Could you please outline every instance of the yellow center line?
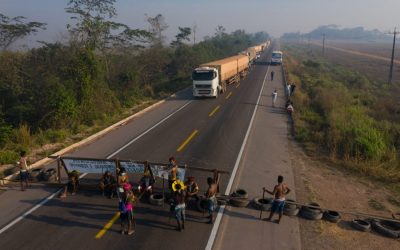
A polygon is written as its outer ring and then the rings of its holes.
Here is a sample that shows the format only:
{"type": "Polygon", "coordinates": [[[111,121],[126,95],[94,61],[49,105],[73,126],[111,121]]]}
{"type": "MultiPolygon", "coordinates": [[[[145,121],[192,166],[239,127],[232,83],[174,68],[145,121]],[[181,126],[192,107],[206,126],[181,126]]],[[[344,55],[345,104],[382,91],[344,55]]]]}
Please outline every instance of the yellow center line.
{"type": "Polygon", "coordinates": [[[231,97],[232,93],[231,91],[225,98],[225,99],[229,99],[231,97]]]}
{"type": "Polygon", "coordinates": [[[213,109],[209,114],[209,117],[211,117],[219,110],[220,106],[219,104],[218,106],[213,109]]]}
{"type": "Polygon", "coordinates": [[[240,81],[236,86],[237,89],[240,85],[240,81]]]}
{"type": "Polygon", "coordinates": [[[182,151],[185,146],[189,143],[198,132],[198,130],[194,130],[190,136],[181,144],[177,150],[177,152],[178,152],[182,151]]]}
{"type": "Polygon", "coordinates": [[[102,230],[101,230],[96,234],[95,239],[99,239],[105,234],[107,230],[111,228],[111,227],[119,217],[120,216],[120,212],[117,212],[109,222],[104,226],[102,230]]]}

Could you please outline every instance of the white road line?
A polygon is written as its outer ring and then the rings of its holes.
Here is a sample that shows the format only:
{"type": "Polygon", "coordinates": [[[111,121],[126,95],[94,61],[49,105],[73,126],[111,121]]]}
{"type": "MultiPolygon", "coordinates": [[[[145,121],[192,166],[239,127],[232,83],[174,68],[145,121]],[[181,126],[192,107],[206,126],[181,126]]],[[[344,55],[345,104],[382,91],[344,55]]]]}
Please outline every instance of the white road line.
{"type": "Polygon", "coordinates": [[[154,125],[132,140],[125,145],[108,156],[107,155],[107,159],[108,159],[114,156],[136,141],[145,135],[158,126],[165,121],[178,112],[184,108],[192,102],[194,101],[192,100],[190,101],[189,101],[184,105],[177,110],[172,113],[154,125]]]}
{"type": "MultiPolygon", "coordinates": [[[[249,125],[241,147],[230,178],[225,193],[225,195],[229,195],[231,191],[231,190],[241,159],[243,153],[249,136],[259,103],[265,83],[268,73],[269,69],[268,65],[267,71],[264,78],[262,86],[260,90],[256,105],[255,106],[249,125]]],[[[218,231],[222,218],[226,206],[224,205],[223,205],[219,207],[219,208],[215,222],[214,222],[212,230],[208,241],[205,249],[208,250],[212,250],[218,231]]]]}
{"type": "MultiPolygon", "coordinates": [[[[64,188],[60,188],[60,189],[44,199],[39,203],[27,211],[23,214],[12,221],[2,228],[0,230],[0,234],[4,233],[7,230],[16,224],[27,216],[33,212],[58,195],[63,189],[64,188]]],[[[108,156],[107,155],[107,159],[108,159],[114,156],[133,143],[145,135],[175,114],[184,108],[192,102],[194,101],[192,100],[186,103],[181,107],[169,115],[167,116],[157,123],[129,142],[125,145],[108,156]]],[[[84,173],[78,178],[82,178],[88,174],[84,173]]]]}

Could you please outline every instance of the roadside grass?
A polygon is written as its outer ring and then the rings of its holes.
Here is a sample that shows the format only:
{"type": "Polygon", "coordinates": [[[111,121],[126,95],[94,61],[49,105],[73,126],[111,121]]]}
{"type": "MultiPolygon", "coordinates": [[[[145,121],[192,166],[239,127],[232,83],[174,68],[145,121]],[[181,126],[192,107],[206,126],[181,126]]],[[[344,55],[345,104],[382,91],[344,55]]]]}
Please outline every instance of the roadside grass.
{"type": "MultiPolygon", "coordinates": [[[[398,84],[389,86],[382,81],[370,80],[369,76],[350,67],[346,67],[333,60],[321,57],[319,53],[310,51],[307,47],[299,45],[285,44],[286,62],[285,67],[288,72],[289,83],[294,82],[297,86],[294,96],[291,97],[296,111],[293,115],[295,130],[294,138],[302,145],[308,155],[314,156],[362,176],[377,180],[390,189],[400,193],[400,161],[399,157],[400,141],[400,108],[397,104],[400,93],[400,88],[398,84]]],[[[346,56],[343,60],[348,60],[346,56]]]]}
{"type": "Polygon", "coordinates": [[[380,202],[374,199],[369,199],[368,203],[370,207],[378,211],[381,211],[386,210],[386,207],[380,202]]]}

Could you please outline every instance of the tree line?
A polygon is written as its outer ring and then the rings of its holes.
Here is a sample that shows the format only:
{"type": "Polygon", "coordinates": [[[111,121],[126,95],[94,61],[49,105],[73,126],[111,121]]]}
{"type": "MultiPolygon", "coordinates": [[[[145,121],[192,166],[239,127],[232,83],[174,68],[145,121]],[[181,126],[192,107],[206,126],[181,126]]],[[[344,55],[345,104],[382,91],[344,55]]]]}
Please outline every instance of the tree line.
{"type": "Polygon", "coordinates": [[[222,25],[217,27],[214,36],[206,37],[202,42],[194,43],[195,27],[179,27],[176,35],[171,43],[167,44],[164,32],[168,27],[164,16],[160,14],[153,17],[145,16],[149,26],[149,30],[135,29],[114,20],[117,15],[114,5],[115,0],[102,1],[88,0],[70,0],[65,10],[71,15],[72,24],[67,25],[69,37],[68,42],[41,42],[41,46],[24,51],[13,51],[9,49],[16,41],[45,28],[47,24],[38,22],[29,22],[23,17],[10,18],[0,13],[0,163],[5,164],[14,161],[20,149],[28,150],[33,147],[65,137],[59,135],[59,131],[69,134],[78,133],[83,126],[87,127],[120,113],[130,107],[148,100],[161,98],[191,84],[190,77],[192,69],[204,62],[233,55],[255,44],[261,43],[268,39],[268,33],[247,34],[243,29],[228,33],[222,25]]]}

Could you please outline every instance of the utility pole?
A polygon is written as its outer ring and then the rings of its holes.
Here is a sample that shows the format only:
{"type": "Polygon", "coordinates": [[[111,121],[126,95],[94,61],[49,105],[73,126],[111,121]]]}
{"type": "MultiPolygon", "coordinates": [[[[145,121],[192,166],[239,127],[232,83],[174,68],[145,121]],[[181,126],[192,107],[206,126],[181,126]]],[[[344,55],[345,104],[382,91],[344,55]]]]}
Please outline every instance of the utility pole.
{"type": "Polygon", "coordinates": [[[393,42],[391,58],[390,68],[389,75],[388,84],[391,84],[392,83],[393,73],[394,54],[395,50],[395,46],[396,36],[397,34],[396,27],[394,28],[393,37],[393,42]]]}
{"type": "Polygon", "coordinates": [[[196,35],[197,27],[196,22],[193,26],[193,45],[197,44],[196,43],[196,35]]]}
{"type": "Polygon", "coordinates": [[[324,58],[325,52],[325,38],[326,34],[324,32],[323,37],[323,41],[322,54],[324,58]]]}

